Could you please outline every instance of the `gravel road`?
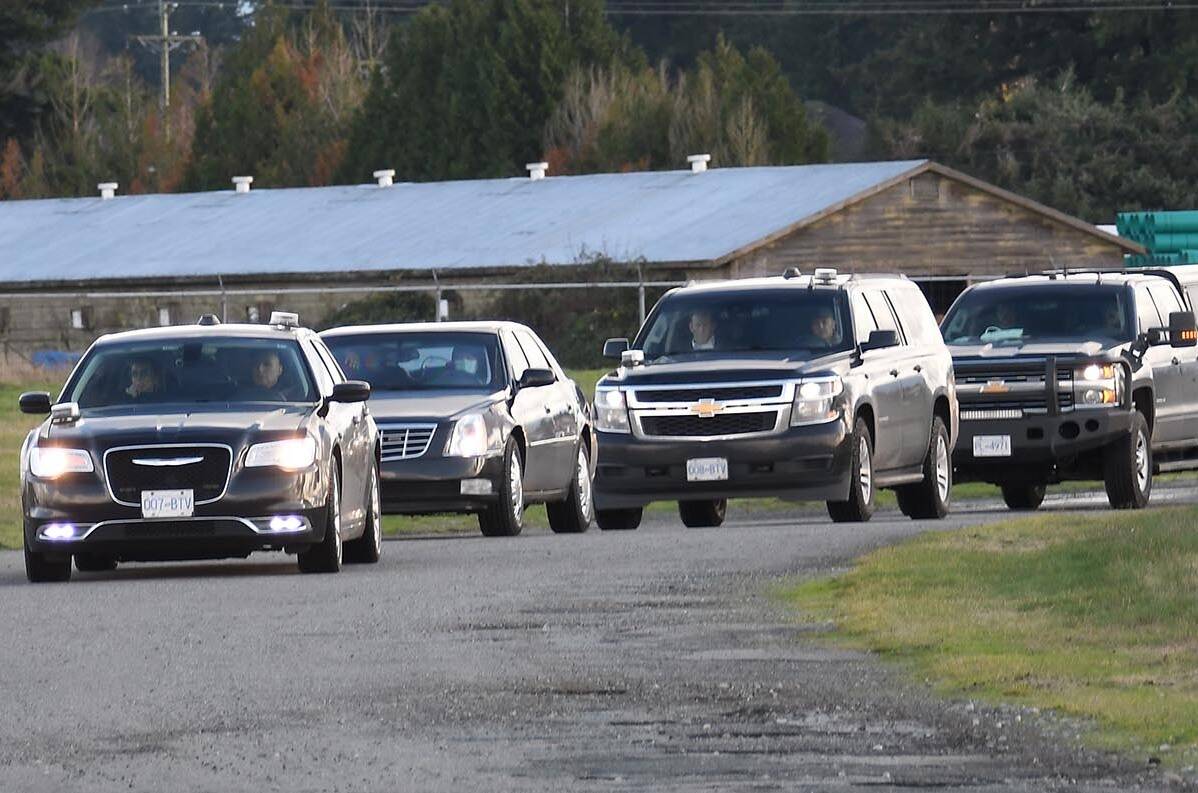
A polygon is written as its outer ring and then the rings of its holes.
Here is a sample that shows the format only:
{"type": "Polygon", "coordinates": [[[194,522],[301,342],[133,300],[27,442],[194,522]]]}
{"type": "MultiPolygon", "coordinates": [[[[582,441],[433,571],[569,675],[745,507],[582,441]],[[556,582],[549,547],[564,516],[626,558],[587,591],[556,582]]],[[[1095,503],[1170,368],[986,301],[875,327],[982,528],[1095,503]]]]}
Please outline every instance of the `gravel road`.
{"type": "MultiPolygon", "coordinates": [[[[69,586],[28,586],[19,553],[0,553],[0,666],[0,791],[574,791],[841,790],[855,786],[985,790],[1114,790],[1168,787],[1166,776],[1142,763],[1077,749],[1070,724],[1029,713],[940,700],[867,655],[828,648],[778,606],[768,592],[784,576],[834,573],[862,552],[930,528],[949,530],[1005,517],[1005,511],[975,507],[932,525],[883,514],[863,526],[834,526],[816,512],[737,514],[720,530],[687,530],[674,520],[654,519],[636,532],[558,536],[538,532],[507,540],[464,537],[387,542],[379,566],[349,568],[337,576],[300,576],[289,557],[264,555],[243,562],[124,566],[112,574],[79,574],[69,586]]],[[[1052,503],[1052,508],[1085,508],[1084,501],[1052,503]]]]}

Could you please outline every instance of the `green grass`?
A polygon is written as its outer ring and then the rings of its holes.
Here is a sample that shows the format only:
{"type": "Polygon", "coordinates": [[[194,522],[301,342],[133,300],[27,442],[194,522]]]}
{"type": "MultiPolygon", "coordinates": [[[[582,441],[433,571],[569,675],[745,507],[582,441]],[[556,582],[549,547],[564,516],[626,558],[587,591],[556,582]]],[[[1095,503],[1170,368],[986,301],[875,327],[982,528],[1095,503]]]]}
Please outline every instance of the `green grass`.
{"type": "Polygon", "coordinates": [[[1170,764],[1191,763],[1198,750],[1198,590],[1198,507],[1099,515],[1043,515],[949,533],[936,533],[869,554],[844,576],[797,584],[782,594],[807,620],[833,620],[840,640],[899,661],[946,693],[1047,708],[1084,719],[1092,726],[1085,738],[1100,747],[1162,754],[1170,764]]]}
{"type": "Polygon", "coordinates": [[[18,398],[21,392],[33,390],[48,390],[55,395],[61,384],[45,382],[20,386],[0,383],[0,548],[21,548],[20,465],[20,447],[28,431],[38,425],[44,417],[22,414],[18,409],[18,398]]]}

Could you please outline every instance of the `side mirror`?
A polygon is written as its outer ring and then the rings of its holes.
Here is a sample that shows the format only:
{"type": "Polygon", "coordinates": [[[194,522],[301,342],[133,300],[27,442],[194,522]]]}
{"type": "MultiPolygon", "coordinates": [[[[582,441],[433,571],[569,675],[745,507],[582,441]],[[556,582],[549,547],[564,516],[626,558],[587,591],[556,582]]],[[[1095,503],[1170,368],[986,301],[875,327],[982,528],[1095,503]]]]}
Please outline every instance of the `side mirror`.
{"type": "Polygon", "coordinates": [[[623,352],[629,349],[629,340],[626,338],[610,338],[604,343],[603,350],[603,358],[620,359],[623,352]]]}
{"type": "Polygon", "coordinates": [[[1198,324],[1195,320],[1195,313],[1188,311],[1171,312],[1169,316],[1169,336],[1172,347],[1176,348],[1193,347],[1198,345],[1198,324]]]}
{"type": "Polygon", "coordinates": [[[50,413],[52,403],[50,394],[46,392],[25,392],[20,395],[19,400],[19,406],[22,413],[31,414],[44,415],[50,413]]]}
{"type": "Polygon", "coordinates": [[[1169,343],[1167,328],[1157,327],[1148,329],[1143,335],[1147,347],[1160,346],[1165,345],[1169,343]]]}
{"type": "Polygon", "coordinates": [[[371,387],[368,382],[359,380],[349,380],[334,385],[330,401],[344,403],[358,403],[367,401],[371,393],[371,387]]]}
{"type": "Polygon", "coordinates": [[[528,368],[518,380],[516,384],[518,389],[531,388],[551,385],[557,381],[556,373],[549,369],[528,368]]]}
{"type": "Polygon", "coordinates": [[[888,348],[897,346],[899,342],[897,332],[893,330],[873,330],[869,335],[867,341],[860,345],[861,352],[864,353],[874,350],[888,348]]]}

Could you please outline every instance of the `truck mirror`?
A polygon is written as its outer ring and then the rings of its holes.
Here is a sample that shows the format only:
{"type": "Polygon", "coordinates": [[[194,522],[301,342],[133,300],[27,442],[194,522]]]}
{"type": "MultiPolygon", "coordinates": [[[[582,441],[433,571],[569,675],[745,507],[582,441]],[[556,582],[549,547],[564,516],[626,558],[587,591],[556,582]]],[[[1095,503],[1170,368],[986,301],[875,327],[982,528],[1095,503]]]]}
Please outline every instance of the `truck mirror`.
{"type": "Polygon", "coordinates": [[[1178,312],[1171,312],[1169,316],[1169,338],[1173,348],[1193,347],[1198,345],[1198,325],[1195,320],[1195,314],[1190,311],[1182,311],[1178,312]]]}
{"type": "Polygon", "coordinates": [[[620,359],[623,352],[629,349],[629,340],[626,338],[612,338],[607,339],[603,347],[603,358],[620,359]]]}
{"type": "Polygon", "coordinates": [[[872,350],[881,349],[897,346],[899,342],[897,332],[893,330],[875,330],[870,332],[867,341],[862,344],[860,349],[863,354],[872,350]]]}

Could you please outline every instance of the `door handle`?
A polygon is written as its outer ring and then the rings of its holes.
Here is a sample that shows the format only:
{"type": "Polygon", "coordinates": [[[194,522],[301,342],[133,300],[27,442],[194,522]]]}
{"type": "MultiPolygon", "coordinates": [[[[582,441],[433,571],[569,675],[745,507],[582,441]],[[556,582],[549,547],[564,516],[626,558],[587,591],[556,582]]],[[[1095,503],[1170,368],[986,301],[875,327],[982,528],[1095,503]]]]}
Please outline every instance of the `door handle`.
{"type": "Polygon", "coordinates": [[[918,364],[914,366],[914,370],[917,374],[922,372],[922,366],[918,364]]]}
{"type": "Polygon", "coordinates": [[[1176,366],[1180,365],[1180,361],[1178,357],[1173,357],[1172,360],[1172,364],[1176,366]]]}
{"type": "Polygon", "coordinates": [[[548,414],[552,412],[552,409],[550,405],[545,405],[544,408],[545,413],[548,414]]]}
{"type": "Polygon", "coordinates": [[[889,372],[891,376],[896,376],[900,373],[897,369],[893,369],[889,372]]]}

